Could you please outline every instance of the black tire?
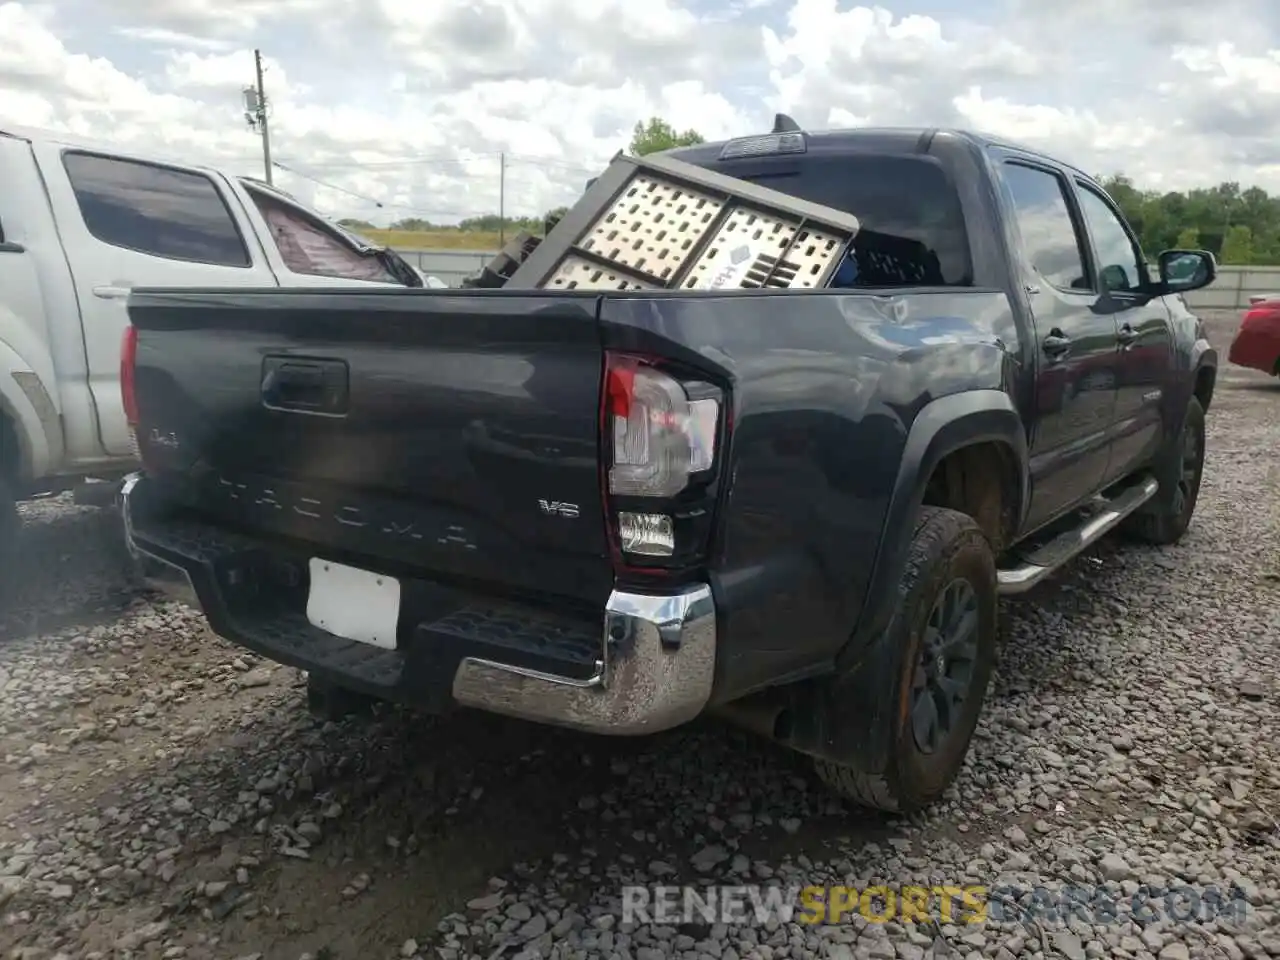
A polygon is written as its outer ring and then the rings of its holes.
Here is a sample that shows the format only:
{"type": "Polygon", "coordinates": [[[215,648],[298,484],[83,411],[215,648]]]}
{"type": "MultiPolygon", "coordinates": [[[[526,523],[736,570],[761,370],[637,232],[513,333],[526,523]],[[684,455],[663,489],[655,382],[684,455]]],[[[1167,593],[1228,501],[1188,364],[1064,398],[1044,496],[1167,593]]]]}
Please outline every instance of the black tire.
{"type": "MultiPolygon", "coordinates": [[[[997,572],[990,543],[972,518],[954,510],[923,506],[912,540],[900,588],[902,608],[891,629],[892,671],[883,681],[897,689],[895,718],[888,747],[888,766],[883,772],[871,775],[850,766],[825,760],[815,761],[819,777],[840,796],[863,806],[896,813],[908,813],[931,804],[943,795],[959,773],[966,757],[995,664],[998,628],[997,572]],[[948,733],[928,750],[928,738],[917,736],[917,690],[925,670],[924,647],[934,611],[954,587],[972,599],[973,626],[967,676],[961,681],[962,697],[952,715],[948,733]]],[[[944,673],[964,664],[964,656],[948,657],[944,673]]],[[[933,672],[941,660],[930,658],[933,672]]]]}
{"type": "Polygon", "coordinates": [[[1181,431],[1173,443],[1164,448],[1153,463],[1151,468],[1160,485],[1159,491],[1144,508],[1124,520],[1120,529],[1127,538],[1154,545],[1171,545],[1182,538],[1189,526],[1197,503],[1203,472],[1205,453],[1205,412],[1198,399],[1193,397],[1189,402],[1181,431]]]}

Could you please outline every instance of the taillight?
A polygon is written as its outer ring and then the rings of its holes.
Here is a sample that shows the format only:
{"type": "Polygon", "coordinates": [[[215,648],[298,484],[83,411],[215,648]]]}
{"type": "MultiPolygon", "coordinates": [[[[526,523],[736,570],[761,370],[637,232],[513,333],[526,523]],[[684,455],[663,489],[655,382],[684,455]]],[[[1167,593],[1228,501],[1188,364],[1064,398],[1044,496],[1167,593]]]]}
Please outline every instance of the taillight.
{"type": "Polygon", "coordinates": [[[1242,319],[1242,326],[1254,321],[1274,320],[1280,317],[1280,303],[1272,302],[1264,302],[1256,305],[1247,310],[1242,319]]]}
{"type": "Polygon", "coordinates": [[[609,474],[610,494],[668,498],[687,488],[691,474],[709,470],[714,458],[719,403],[713,398],[691,400],[678,380],[630,357],[612,357],[607,374],[606,398],[613,453],[609,474]]]}
{"type": "Polygon", "coordinates": [[[623,564],[668,567],[697,561],[705,547],[710,527],[723,395],[717,387],[697,379],[683,379],[643,358],[616,354],[607,354],[601,415],[606,460],[606,494],[611,538],[623,564]]]}
{"type": "Polygon", "coordinates": [[[137,329],[130,324],[125,330],[122,339],[120,366],[120,382],[122,402],[126,423],[133,450],[144,470],[148,469],[149,449],[138,431],[139,417],[136,390],[137,329]]]}
{"type": "Polygon", "coordinates": [[[125,328],[122,343],[120,365],[120,380],[122,399],[126,422],[131,429],[138,425],[138,416],[135,379],[137,344],[137,329],[131,324],[125,328]]]}

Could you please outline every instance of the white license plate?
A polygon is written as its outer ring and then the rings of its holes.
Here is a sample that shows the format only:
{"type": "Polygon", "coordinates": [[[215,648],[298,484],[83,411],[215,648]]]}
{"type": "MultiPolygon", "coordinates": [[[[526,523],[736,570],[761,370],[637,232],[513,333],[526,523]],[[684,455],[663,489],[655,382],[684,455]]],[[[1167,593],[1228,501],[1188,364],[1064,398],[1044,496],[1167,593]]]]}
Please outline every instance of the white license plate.
{"type": "Polygon", "coordinates": [[[310,561],[310,586],[306,617],[312,624],[340,637],[386,649],[396,649],[396,631],[400,608],[401,586],[398,579],[313,557],[310,561]]]}

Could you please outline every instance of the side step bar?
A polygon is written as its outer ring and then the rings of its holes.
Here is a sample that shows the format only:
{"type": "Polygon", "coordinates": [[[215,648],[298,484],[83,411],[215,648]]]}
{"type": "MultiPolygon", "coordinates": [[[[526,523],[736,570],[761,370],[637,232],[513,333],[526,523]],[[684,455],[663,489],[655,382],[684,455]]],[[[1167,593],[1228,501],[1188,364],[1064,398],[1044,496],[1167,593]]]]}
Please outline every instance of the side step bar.
{"type": "Polygon", "coordinates": [[[1103,536],[1153,497],[1159,489],[1158,481],[1153,477],[1147,477],[1112,498],[1105,500],[1099,511],[1086,519],[1080,526],[1068,530],[1028,553],[1016,567],[998,570],[998,590],[1001,595],[1017,595],[1029,590],[1103,536]]]}

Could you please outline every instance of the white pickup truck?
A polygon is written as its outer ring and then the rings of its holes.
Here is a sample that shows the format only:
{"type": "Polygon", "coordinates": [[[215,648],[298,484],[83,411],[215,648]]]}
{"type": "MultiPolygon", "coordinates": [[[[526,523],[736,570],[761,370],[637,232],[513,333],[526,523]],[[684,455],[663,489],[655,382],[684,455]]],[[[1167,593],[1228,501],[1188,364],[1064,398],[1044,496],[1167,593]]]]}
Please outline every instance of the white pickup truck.
{"type": "Polygon", "coordinates": [[[15,537],[15,501],[39,492],[68,489],[84,479],[115,479],[137,463],[123,409],[119,379],[122,335],[128,323],[125,304],[131,286],[271,287],[379,285],[438,286],[391,251],[370,245],[264,183],[209,168],[157,160],[52,133],[15,127],[0,120],[0,559],[15,537]]]}

